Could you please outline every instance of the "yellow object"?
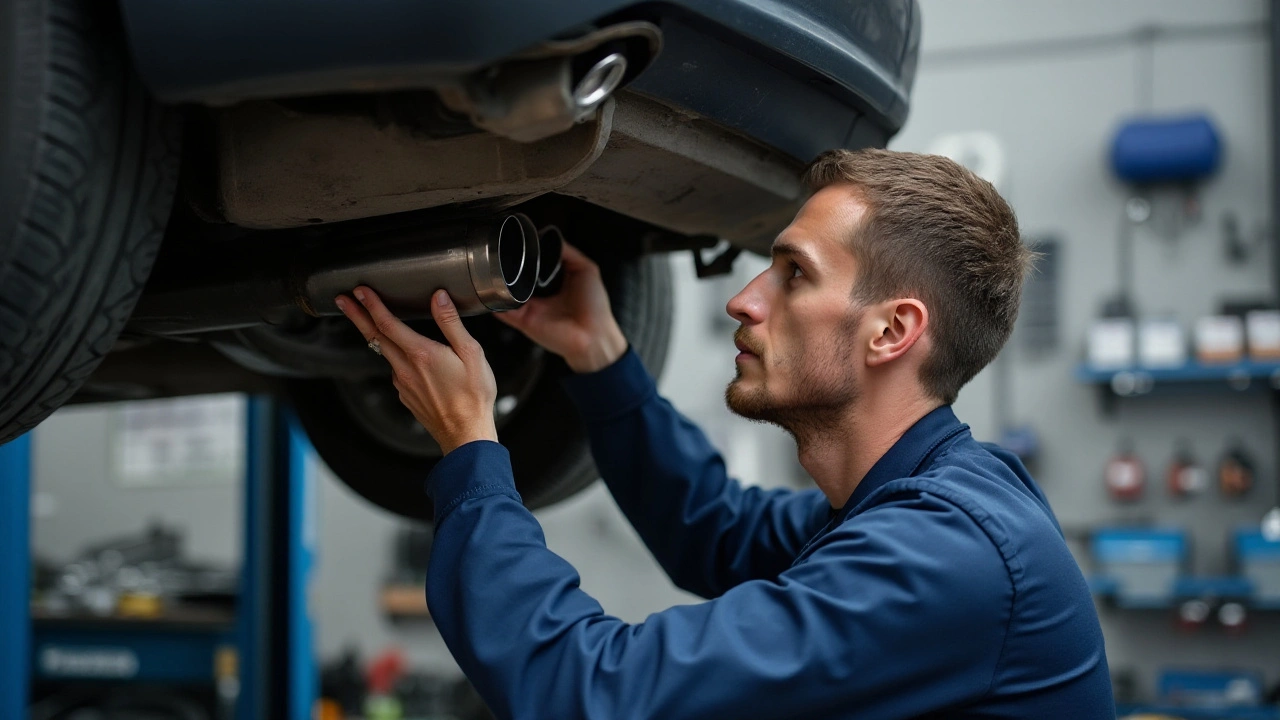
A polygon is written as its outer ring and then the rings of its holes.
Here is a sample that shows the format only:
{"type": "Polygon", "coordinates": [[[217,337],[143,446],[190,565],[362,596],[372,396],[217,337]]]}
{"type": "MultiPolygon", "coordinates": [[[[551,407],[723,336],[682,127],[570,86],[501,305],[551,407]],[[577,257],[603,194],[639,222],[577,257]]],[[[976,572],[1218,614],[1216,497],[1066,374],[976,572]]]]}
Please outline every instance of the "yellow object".
{"type": "Polygon", "coordinates": [[[238,655],[236,649],[232,646],[219,646],[216,651],[214,661],[214,675],[216,679],[231,678],[237,677],[238,673],[238,655]]]}
{"type": "Polygon", "coordinates": [[[161,616],[163,609],[162,599],[157,595],[149,593],[125,593],[119,597],[117,605],[117,614],[124,617],[149,618],[155,618],[161,616]]]}

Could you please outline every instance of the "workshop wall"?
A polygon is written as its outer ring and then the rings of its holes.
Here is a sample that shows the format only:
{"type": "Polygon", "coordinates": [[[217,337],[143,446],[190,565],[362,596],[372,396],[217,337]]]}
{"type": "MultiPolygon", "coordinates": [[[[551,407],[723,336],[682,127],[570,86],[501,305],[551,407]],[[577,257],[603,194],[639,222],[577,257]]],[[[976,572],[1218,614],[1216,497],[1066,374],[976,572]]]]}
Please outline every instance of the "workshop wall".
{"type": "Polygon", "coordinates": [[[33,494],[32,551],[38,557],[61,563],[74,559],[86,546],[119,537],[141,534],[153,520],[182,533],[186,558],[235,568],[241,561],[242,533],[242,482],[233,476],[225,482],[159,487],[123,487],[114,479],[110,470],[113,406],[90,405],[62,408],[40,425],[33,435],[33,494]]]}
{"type": "MultiPolygon", "coordinates": [[[[1036,357],[1014,345],[1006,350],[1012,424],[1031,424],[1043,443],[1036,475],[1068,533],[1123,520],[1150,519],[1192,531],[1195,573],[1225,574],[1227,532],[1241,524],[1256,524],[1275,497],[1275,435],[1266,392],[1155,396],[1120,401],[1113,417],[1101,414],[1096,392],[1072,379],[1073,369],[1081,361],[1087,329],[1106,299],[1116,293],[1115,246],[1128,190],[1112,178],[1106,156],[1119,119],[1146,112],[1206,111],[1220,128],[1226,155],[1220,173],[1201,189],[1202,220],[1171,241],[1143,228],[1135,237],[1136,293],[1139,314],[1169,313],[1187,327],[1226,298],[1270,296],[1268,250],[1263,246],[1241,266],[1226,262],[1221,224],[1224,213],[1234,213],[1247,233],[1269,226],[1270,149],[1268,3],[1255,1],[1212,2],[1152,0],[1044,2],[924,0],[924,43],[909,122],[891,148],[927,152],[941,134],[987,130],[1004,145],[1007,181],[1002,188],[1016,210],[1026,238],[1052,237],[1060,240],[1060,348],[1036,357]],[[1159,484],[1179,438],[1188,438],[1199,461],[1213,466],[1231,438],[1239,438],[1258,460],[1261,485],[1244,501],[1232,502],[1213,492],[1183,503],[1169,497],[1159,484]],[[1100,477],[1121,436],[1131,438],[1154,486],[1134,508],[1121,508],[1108,500],[1100,477]],[[1134,34],[1146,29],[1153,39],[1143,42],[1134,34]]],[[[1280,618],[1255,616],[1246,635],[1229,639],[1209,628],[1191,635],[1175,632],[1167,612],[1102,611],[1111,669],[1135,669],[1143,689],[1149,689],[1156,668],[1172,664],[1264,667],[1270,683],[1280,674],[1280,618]]],[[[961,393],[956,410],[981,439],[995,440],[1001,428],[996,402],[997,370],[989,368],[961,393]]]]}

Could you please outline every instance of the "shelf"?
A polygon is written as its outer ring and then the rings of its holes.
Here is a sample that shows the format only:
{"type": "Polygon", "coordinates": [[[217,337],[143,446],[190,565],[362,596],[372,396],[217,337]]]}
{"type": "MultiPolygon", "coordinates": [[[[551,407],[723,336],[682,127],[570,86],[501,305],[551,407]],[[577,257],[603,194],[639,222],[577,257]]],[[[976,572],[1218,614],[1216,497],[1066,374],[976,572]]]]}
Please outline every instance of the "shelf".
{"type": "Polygon", "coordinates": [[[388,584],[383,586],[380,594],[379,603],[383,612],[393,619],[420,619],[429,620],[431,616],[426,603],[425,590],[424,585],[402,584],[388,584]]]}
{"type": "Polygon", "coordinates": [[[1280,603],[1270,599],[1263,600],[1254,597],[1254,583],[1244,576],[1223,576],[1217,577],[1183,576],[1176,579],[1169,595],[1158,598],[1124,598],[1119,591],[1119,580],[1106,575],[1096,574],[1088,577],[1087,581],[1092,595],[1103,598],[1115,598],[1118,608],[1148,610],[1169,609],[1186,600],[1209,598],[1217,598],[1242,602],[1246,608],[1262,611],[1280,610],[1280,603]]]}
{"type": "Polygon", "coordinates": [[[116,615],[100,616],[83,611],[67,612],[53,612],[33,603],[30,611],[32,622],[46,626],[153,629],[157,628],[220,631],[229,631],[234,625],[235,617],[234,608],[211,606],[172,604],[155,617],[131,617],[116,615]]]}
{"type": "Polygon", "coordinates": [[[1117,708],[1119,717],[1131,715],[1162,715],[1193,720],[1280,720],[1280,710],[1269,707],[1205,708],[1130,704],[1119,704],[1117,708]]]}
{"type": "Polygon", "coordinates": [[[1097,369],[1088,365],[1080,365],[1075,372],[1078,381],[1108,388],[1116,395],[1124,397],[1143,395],[1155,390],[1158,386],[1196,384],[1221,385],[1224,389],[1245,390],[1254,387],[1280,388],[1280,362],[1245,361],[1228,364],[1205,364],[1193,361],[1181,366],[1170,368],[1151,368],[1097,369]]]}

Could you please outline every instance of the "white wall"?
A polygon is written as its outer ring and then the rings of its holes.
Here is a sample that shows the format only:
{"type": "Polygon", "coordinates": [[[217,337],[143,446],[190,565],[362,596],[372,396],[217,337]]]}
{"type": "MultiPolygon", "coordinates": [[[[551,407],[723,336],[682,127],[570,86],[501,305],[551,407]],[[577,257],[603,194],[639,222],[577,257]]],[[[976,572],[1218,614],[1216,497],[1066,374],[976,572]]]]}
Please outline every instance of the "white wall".
{"type": "Polygon", "coordinates": [[[32,456],[33,476],[32,551],[57,563],[74,558],[87,544],[143,531],[153,519],[182,532],[187,556],[195,560],[232,564],[239,562],[242,543],[242,490],[238,482],[193,486],[147,488],[123,487],[114,481],[108,467],[110,455],[111,407],[102,405],[62,408],[34,430],[32,456]]]}

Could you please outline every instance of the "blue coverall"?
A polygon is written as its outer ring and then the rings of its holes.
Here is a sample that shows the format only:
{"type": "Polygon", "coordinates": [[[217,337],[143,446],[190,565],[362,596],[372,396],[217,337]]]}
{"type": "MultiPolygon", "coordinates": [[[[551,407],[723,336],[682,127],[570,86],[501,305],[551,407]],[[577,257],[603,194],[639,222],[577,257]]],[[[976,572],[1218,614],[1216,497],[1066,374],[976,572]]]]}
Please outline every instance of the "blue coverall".
{"type": "Polygon", "coordinates": [[[709,600],[659,612],[634,625],[610,616],[580,588],[575,568],[547,549],[540,525],[519,500],[506,449],[488,440],[469,443],[448,454],[431,473],[426,487],[435,504],[436,533],[428,570],[427,600],[436,624],[464,672],[499,718],[622,719],[1017,718],[1021,720],[1091,720],[1115,716],[1101,629],[1087,587],[1042,494],[1014,456],[975,441],[946,405],[921,418],[870,470],[842,509],[833,510],[819,491],[746,488],[727,477],[723,461],[701,432],[662,399],[638,356],[631,351],[602,371],[566,378],[565,385],[587,425],[597,466],[619,506],[675,584],[709,600]]]}

